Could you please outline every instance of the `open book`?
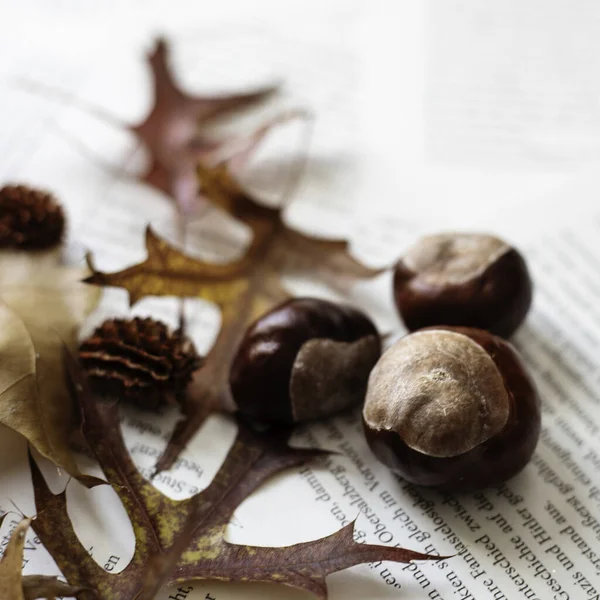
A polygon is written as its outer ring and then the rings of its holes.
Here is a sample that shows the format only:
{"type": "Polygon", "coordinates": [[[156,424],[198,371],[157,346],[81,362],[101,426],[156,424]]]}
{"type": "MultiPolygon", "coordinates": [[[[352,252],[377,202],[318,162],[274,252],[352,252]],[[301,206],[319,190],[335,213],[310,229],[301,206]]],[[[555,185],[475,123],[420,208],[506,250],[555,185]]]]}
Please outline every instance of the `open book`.
{"type": "MultiPolygon", "coordinates": [[[[327,578],[331,599],[393,598],[461,600],[572,600],[600,598],[600,352],[600,219],[576,200],[595,190],[593,171],[575,172],[573,162],[591,154],[599,139],[576,119],[566,125],[593,88],[542,102],[537,94],[548,92],[525,78],[515,89],[500,93],[488,71],[514,73],[501,55],[469,54],[459,42],[478,31],[473,22],[486,18],[473,2],[429,3],[428,13],[411,1],[402,22],[387,23],[386,14],[369,11],[363,24],[370,47],[357,56],[356,25],[345,12],[335,33],[324,40],[313,27],[289,37],[270,28],[189,42],[197,36],[182,36],[182,48],[220,59],[196,72],[182,54],[180,67],[186,84],[210,81],[217,90],[279,75],[287,82],[287,101],[308,104],[319,116],[310,155],[328,161],[325,178],[320,160],[311,161],[288,216],[291,222],[323,234],[351,234],[356,255],[373,265],[388,264],[423,231],[477,228],[500,234],[520,247],[530,266],[535,286],[533,310],[513,340],[533,374],[543,401],[543,431],[534,459],[519,475],[504,484],[473,493],[451,494],[420,488],[399,479],[375,460],[364,441],[359,411],[297,429],[293,443],[336,450],[329,458],[278,476],[241,505],[227,531],[230,542],[263,545],[286,545],[321,537],[356,519],[356,532],[367,542],[404,546],[421,552],[453,556],[441,562],[361,565],[327,578]],[[394,115],[388,97],[378,114],[376,90],[366,99],[360,85],[374,80],[373,70],[362,80],[359,64],[377,69],[375,57],[394,51],[406,70],[394,115]],[[537,101],[550,111],[534,131],[520,128],[537,101]],[[413,117],[406,113],[417,90],[428,100],[413,117]],[[498,141],[497,112],[504,110],[510,134],[498,141]],[[222,70],[240,60],[246,81],[236,81],[240,69],[222,70]],[[426,61],[428,81],[416,81],[426,61]],[[427,61],[415,51],[425,40],[427,61]],[[401,152],[399,140],[404,134],[409,149],[401,152]],[[366,133],[357,126],[361,118],[370,127],[366,133]]],[[[175,209],[165,197],[130,178],[143,159],[128,135],[77,108],[76,103],[30,94],[13,84],[16,76],[51,82],[132,122],[142,117],[147,97],[138,45],[132,44],[120,53],[92,52],[83,60],[57,50],[40,65],[41,48],[28,47],[23,60],[10,62],[1,51],[2,94],[0,118],[0,177],[52,188],[67,206],[70,220],[69,258],[80,262],[83,248],[93,250],[100,268],[111,271],[143,259],[143,232],[148,221],[166,236],[173,232],[175,209]]],[[[125,512],[110,487],[87,490],[72,481],[67,486],[69,512],[81,541],[98,563],[113,573],[124,569],[133,553],[133,533],[125,512]]],[[[172,469],[153,480],[159,489],[173,498],[185,498],[208,486],[235,437],[235,424],[225,416],[212,416],[172,469]]],[[[511,2],[513,17],[498,7],[487,14],[495,37],[471,40],[491,52],[517,21],[522,52],[527,52],[530,33],[546,27],[549,35],[535,38],[542,66],[563,6],[558,2],[532,3],[524,21],[518,17],[519,3],[511,2]]],[[[4,428],[0,433],[0,511],[34,512],[25,441],[4,428]]],[[[122,425],[131,454],[143,475],[149,475],[178,416],[175,411],[157,416],[125,408],[122,425]]],[[[301,599],[308,595],[279,586],[206,582],[195,582],[161,592],[158,600],[301,599]]],[[[227,259],[239,253],[245,237],[213,210],[192,225],[188,251],[227,259]]],[[[127,314],[152,315],[176,326],[179,301],[173,298],[148,298],[129,310],[124,290],[108,290],[89,328],[108,317],[127,314]]],[[[348,298],[373,316],[382,331],[402,331],[391,302],[390,275],[354,290],[348,298]]],[[[191,299],[184,301],[188,327],[201,352],[209,349],[219,325],[219,312],[207,303],[191,299]]],[[[32,533],[25,548],[25,573],[57,574],[56,566],[32,533]]],[[[39,462],[55,493],[65,487],[68,479],[43,460],[39,462]]],[[[2,546],[20,518],[15,514],[4,521],[2,546]]],[[[300,292],[326,293],[307,282],[290,282],[300,292]]],[[[82,466],[95,475],[99,470],[82,457],[82,466]]]]}

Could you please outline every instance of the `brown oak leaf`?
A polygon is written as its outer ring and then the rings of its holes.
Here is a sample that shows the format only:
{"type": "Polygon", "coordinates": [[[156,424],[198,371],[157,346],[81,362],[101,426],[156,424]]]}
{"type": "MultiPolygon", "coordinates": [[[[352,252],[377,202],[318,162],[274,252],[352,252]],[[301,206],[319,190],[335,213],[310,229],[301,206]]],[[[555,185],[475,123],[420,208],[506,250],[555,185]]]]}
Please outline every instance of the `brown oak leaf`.
{"type": "Polygon", "coordinates": [[[192,258],[160,239],[148,228],[146,236],[147,259],[143,262],[116,273],[104,273],[96,270],[90,258],[88,264],[94,273],[84,281],[97,285],[122,287],[128,291],[132,303],[145,296],[154,295],[188,296],[204,298],[218,305],[222,313],[221,329],[202,369],[198,372],[192,385],[190,399],[185,409],[186,418],[177,425],[167,449],[157,464],[157,471],[168,469],[211,411],[233,407],[229,386],[230,364],[243,333],[250,322],[290,296],[280,281],[280,276],[307,273],[328,283],[345,279],[371,278],[381,273],[382,269],[369,268],[350,255],[347,240],[329,240],[308,235],[291,229],[285,222],[282,209],[266,207],[247,194],[229,172],[226,163],[212,167],[199,164],[198,172],[204,195],[226,213],[249,226],[253,233],[253,239],[246,253],[240,260],[224,264],[216,264],[192,258]]]}
{"type": "MultiPolygon", "coordinates": [[[[170,69],[167,42],[160,38],[148,58],[153,82],[154,106],[143,122],[129,128],[147,148],[151,157],[151,164],[141,180],[162,190],[175,199],[184,213],[192,212],[198,200],[198,189],[196,171],[197,162],[220,150],[227,140],[211,138],[202,130],[216,118],[230,112],[264,100],[276,91],[277,87],[268,87],[247,93],[218,96],[196,96],[188,94],[178,86],[170,69]]],[[[264,125],[252,138],[252,144],[256,144],[269,127],[264,125]]]]}
{"type": "MultiPolygon", "coordinates": [[[[36,575],[22,576],[23,556],[26,534],[32,521],[30,518],[24,518],[16,526],[11,534],[0,563],[0,597],[4,600],[32,600],[43,598],[54,600],[58,597],[69,596],[77,596],[85,589],[80,586],[74,587],[59,580],[55,577],[36,575]]],[[[6,517],[6,513],[0,519],[0,527],[6,517]]]]}
{"type": "Polygon", "coordinates": [[[226,528],[236,508],[255,490],[274,475],[326,453],[320,450],[291,448],[287,444],[287,432],[259,434],[240,424],[237,437],[223,464],[207,488],[189,499],[177,501],[164,496],[138,472],[126,448],[120,429],[117,403],[100,402],[91,395],[83,374],[72,360],[68,361],[81,407],[83,431],[108,480],[119,496],[132,523],[136,541],[133,558],[120,574],[109,573],[97,564],[78,540],[67,512],[66,492],[54,496],[33,459],[31,465],[38,516],[32,527],[71,585],[93,588],[96,595],[85,591],[79,596],[84,600],[150,600],[161,586],[197,579],[272,582],[307,590],[324,600],[327,596],[325,578],[329,574],[357,564],[381,560],[405,562],[438,558],[400,548],[356,543],[353,538],[353,525],[349,525],[326,538],[285,547],[258,547],[234,544],[225,540],[226,528]]]}

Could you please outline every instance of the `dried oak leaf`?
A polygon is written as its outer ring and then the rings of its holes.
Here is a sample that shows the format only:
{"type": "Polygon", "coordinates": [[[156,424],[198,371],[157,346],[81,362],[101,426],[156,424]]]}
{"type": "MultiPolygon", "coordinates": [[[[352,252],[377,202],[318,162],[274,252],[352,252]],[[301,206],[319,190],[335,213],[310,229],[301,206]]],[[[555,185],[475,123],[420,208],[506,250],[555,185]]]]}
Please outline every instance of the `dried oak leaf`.
{"type": "Polygon", "coordinates": [[[104,273],[97,270],[89,256],[87,262],[93,274],[83,281],[97,285],[122,287],[127,290],[132,304],[144,296],[161,295],[200,297],[218,305],[222,313],[221,329],[203,367],[197,374],[191,387],[193,396],[185,409],[187,418],[179,423],[163,457],[158,462],[157,471],[168,469],[208,415],[216,410],[233,406],[229,385],[230,365],[239,342],[249,323],[269,309],[290,297],[280,282],[280,276],[307,273],[328,283],[345,279],[371,278],[381,273],[382,269],[369,268],[350,255],[347,241],[318,238],[292,230],[284,221],[282,209],[261,205],[245,191],[230,174],[227,165],[223,163],[213,167],[199,165],[198,172],[204,195],[225,212],[251,228],[253,239],[247,252],[240,260],[224,264],[215,264],[190,257],[161,239],[148,227],[146,234],[147,259],[143,262],[116,273],[104,273]]]}
{"type": "Polygon", "coordinates": [[[247,93],[218,96],[194,96],[185,92],[178,86],[170,69],[168,55],[169,50],[167,42],[160,38],[148,58],[153,82],[154,96],[154,106],[143,122],[129,128],[146,147],[151,157],[151,164],[141,180],[160,189],[173,198],[184,213],[192,212],[198,200],[198,188],[195,170],[198,160],[205,158],[221,148],[227,140],[209,138],[203,129],[218,117],[261,101],[276,91],[276,87],[268,87],[247,93]]]}
{"type": "Polygon", "coordinates": [[[38,517],[31,525],[71,585],[94,588],[96,595],[85,591],[79,596],[85,600],[151,600],[161,586],[197,579],[273,582],[307,590],[324,600],[327,596],[325,577],[329,574],[357,564],[381,560],[404,562],[439,558],[395,547],[361,544],[353,541],[353,524],[323,539],[280,548],[239,545],[225,541],[226,528],[236,508],[255,490],[274,475],[325,453],[319,450],[297,449],[288,447],[285,434],[257,434],[241,425],[236,439],[223,464],[209,486],[197,495],[182,501],[172,500],[162,494],[138,472],[127,450],[121,433],[116,402],[99,402],[90,392],[82,372],[74,363],[68,361],[81,406],[83,431],[108,480],[119,496],[132,522],[136,543],[133,559],[120,574],[109,573],[97,564],[78,540],[67,512],[66,492],[56,495],[51,492],[35,461],[30,460],[38,517]]]}
{"type": "MultiPolygon", "coordinates": [[[[0,597],[4,600],[32,600],[43,598],[54,600],[58,597],[69,596],[78,596],[85,588],[71,586],[59,580],[55,577],[35,575],[22,576],[22,572],[24,547],[27,531],[33,519],[25,518],[14,529],[0,561],[0,597]]],[[[4,514],[0,519],[0,527],[6,516],[4,514]]]]}
{"type": "Polygon", "coordinates": [[[84,476],[79,470],[69,447],[69,441],[76,419],[63,361],[63,349],[65,345],[73,350],[77,347],[77,330],[87,315],[93,310],[99,295],[79,282],[86,269],[61,266],[55,253],[33,255],[25,253],[0,252],[0,423],[20,433],[43,455],[87,485],[92,486],[100,482],[96,478],[84,476]]]}

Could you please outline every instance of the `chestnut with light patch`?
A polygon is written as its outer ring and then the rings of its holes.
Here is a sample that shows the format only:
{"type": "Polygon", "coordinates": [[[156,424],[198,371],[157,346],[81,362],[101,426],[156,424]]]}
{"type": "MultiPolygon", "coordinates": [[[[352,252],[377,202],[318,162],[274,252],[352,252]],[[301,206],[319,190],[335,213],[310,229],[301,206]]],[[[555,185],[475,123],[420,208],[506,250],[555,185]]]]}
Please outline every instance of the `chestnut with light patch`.
{"type": "Polygon", "coordinates": [[[264,315],[249,327],[239,347],[232,365],[230,377],[231,390],[239,412],[249,419],[268,424],[289,424],[315,419],[325,418],[363,402],[369,375],[381,353],[380,337],[374,324],[364,313],[351,307],[313,298],[295,298],[280,305],[264,315]]]}
{"type": "Polygon", "coordinates": [[[470,489],[502,482],[519,472],[529,461],[539,438],[541,419],[540,401],[533,382],[516,352],[508,342],[483,330],[459,327],[440,327],[428,329],[408,335],[389,348],[377,363],[370,376],[363,414],[363,419],[368,441],[375,455],[385,464],[409,481],[422,485],[459,489],[470,489]]]}

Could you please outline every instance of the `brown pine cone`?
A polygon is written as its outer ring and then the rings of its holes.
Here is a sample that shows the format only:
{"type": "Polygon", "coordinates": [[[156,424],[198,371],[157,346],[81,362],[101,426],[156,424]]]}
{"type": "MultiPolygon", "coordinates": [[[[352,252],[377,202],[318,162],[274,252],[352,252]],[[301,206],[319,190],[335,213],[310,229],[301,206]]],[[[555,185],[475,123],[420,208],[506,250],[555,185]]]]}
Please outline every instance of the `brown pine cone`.
{"type": "Polygon", "coordinates": [[[43,249],[50,248],[59,244],[62,240],[65,227],[65,218],[63,210],[54,197],[49,193],[20,185],[9,185],[0,189],[0,248],[43,249]]]}
{"type": "Polygon", "coordinates": [[[181,336],[179,332],[171,333],[164,323],[148,318],[135,318],[130,320],[120,319],[107,320],[87,339],[80,345],[79,356],[93,389],[100,393],[115,395],[121,399],[132,402],[143,408],[154,410],[165,404],[183,400],[183,392],[192,379],[192,375],[203,363],[189,337],[181,336]]]}

